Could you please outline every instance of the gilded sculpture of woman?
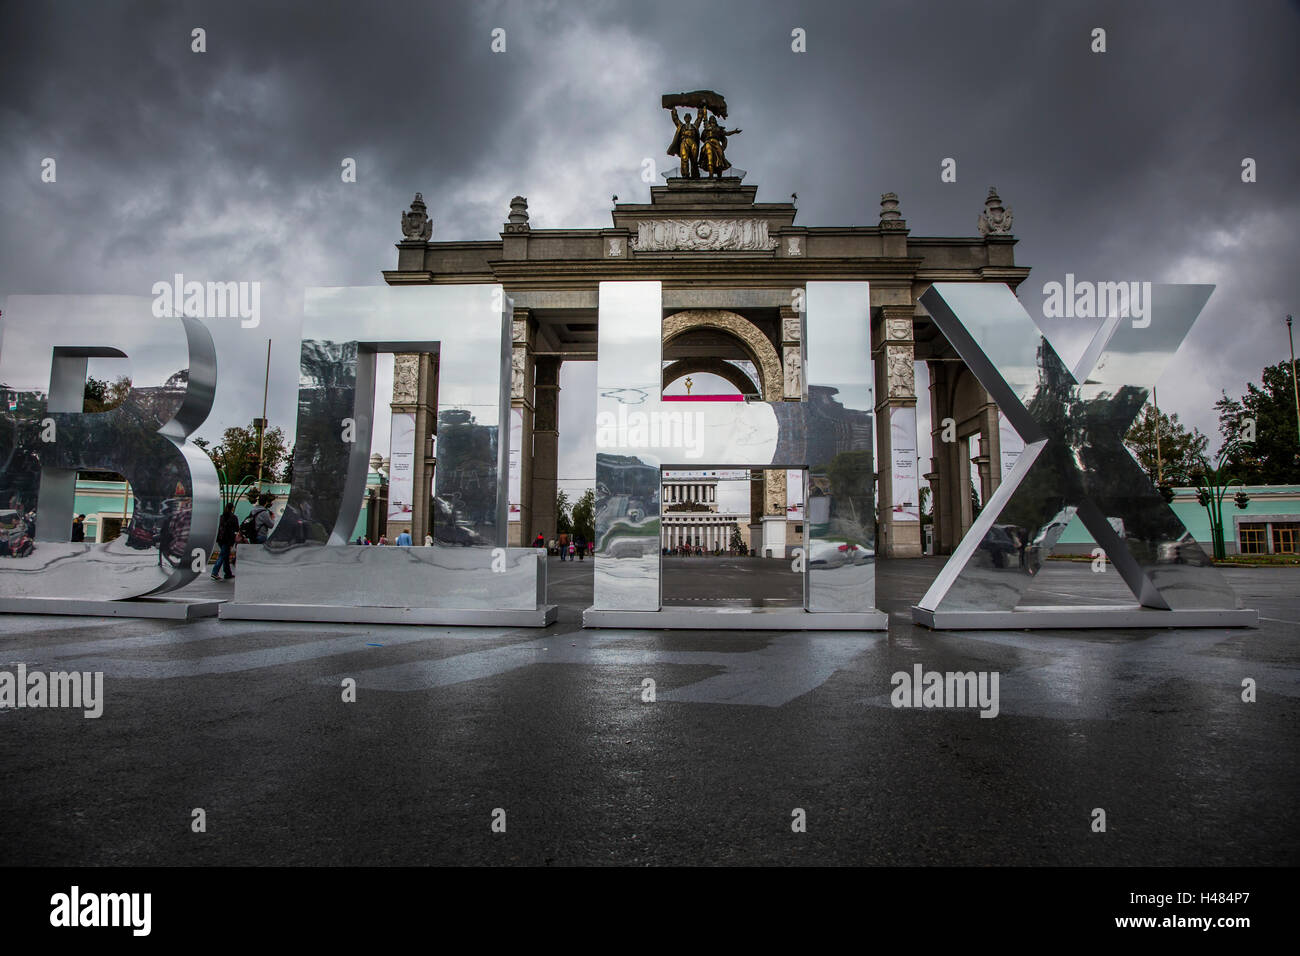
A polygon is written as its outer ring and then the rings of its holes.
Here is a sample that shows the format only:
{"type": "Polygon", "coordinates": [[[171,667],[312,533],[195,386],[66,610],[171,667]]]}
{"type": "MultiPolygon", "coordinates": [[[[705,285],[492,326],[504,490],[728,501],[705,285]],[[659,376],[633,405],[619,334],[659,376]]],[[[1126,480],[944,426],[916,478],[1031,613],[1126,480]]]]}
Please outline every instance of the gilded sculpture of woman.
{"type": "Polygon", "coordinates": [[[725,158],[725,152],[728,136],[740,134],[742,129],[727,130],[719,124],[714,116],[709,115],[703,126],[699,160],[699,167],[712,178],[721,178],[725,170],[732,166],[725,158]]]}

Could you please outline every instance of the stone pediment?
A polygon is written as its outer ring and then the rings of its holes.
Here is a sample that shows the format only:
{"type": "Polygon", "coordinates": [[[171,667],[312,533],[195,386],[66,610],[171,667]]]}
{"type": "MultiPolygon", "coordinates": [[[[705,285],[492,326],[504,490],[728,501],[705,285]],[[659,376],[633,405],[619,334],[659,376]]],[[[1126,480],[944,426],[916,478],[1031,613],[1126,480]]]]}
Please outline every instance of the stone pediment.
{"type": "Polygon", "coordinates": [[[737,177],[695,180],[670,179],[666,185],[651,187],[650,203],[618,203],[613,211],[614,227],[628,230],[631,249],[637,252],[716,251],[773,252],[778,246],[776,234],[793,224],[796,209],[791,203],[756,203],[756,187],[743,185],[737,177]]]}
{"type": "Polygon", "coordinates": [[[723,250],[728,251],[770,251],[776,248],[777,240],[768,236],[768,220],[756,218],[730,218],[666,219],[637,220],[637,234],[629,240],[631,247],[638,252],[723,250]]]}

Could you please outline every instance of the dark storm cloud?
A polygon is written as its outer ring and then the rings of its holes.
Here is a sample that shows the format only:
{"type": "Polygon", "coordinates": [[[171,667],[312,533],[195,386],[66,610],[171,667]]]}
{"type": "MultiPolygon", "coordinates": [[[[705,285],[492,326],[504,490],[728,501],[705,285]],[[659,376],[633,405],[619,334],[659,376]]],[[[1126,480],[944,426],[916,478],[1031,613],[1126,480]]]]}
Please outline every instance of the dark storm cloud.
{"type": "Polygon", "coordinates": [[[237,321],[213,322],[223,359],[223,419],[244,422],[260,411],[260,349],[276,338],[272,419],[291,423],[302,286],[376,283],[394,263],[399,214],[416,190],[424,191],[439,239],[496,237],[512,194],[526,194],[537,227],[607,225],[610,194],[643,197],[642,158],[665,170],[670,126],[658,103],[662,91],[713,87],[728,96],[730,125],[744,128],[728,153],[771,202],[797,191],[803,225],[872,224],[881,192],[897,191],[913,235],[973,235],[988,185],[995,184],[1016,215],[1017,261],[1035,267],[1021,294],[1032,314],[1041,315],[1041,285],[1071,272],[1081,279],[1213,282],[1219,287],[1161,390],[1162,402],[1208,430],[1219,387],[1237,391],[1286,348],[1280,318],[1300,300],[1293,233],[1297,217],[1295,5],[1208,3],[1050,5],[1027,3],[233,4],[10,4],[0,45],[4,98],[0,113],[0,200],[7,220],[0,242],[0,292],[104,292],[142,294],[170,275],[263,282],[263,326],[240,331],[237,321]],[[1246,155],[1258,161],[1259,183],[1242,184],[1239,164],[1246,155]],[[1107,29],[1108,53],[1088,51],[1093,27],[1107,29]],[[58,183],[40,183],[40,160],[58,161],[58,183]],[[343,157],[358,161],[358,183],[339,181],[343,157]],[[207,54],[189,51],[193,27],[207,30],[207,54]],[[939,182],[944,157],[957,159],[957,183],[939,182]],[[506,29],[507,53],[492,54],[490,30],[506,29]],[[807,53],[790,52],[790,31],[807,31],[807,53]]]}

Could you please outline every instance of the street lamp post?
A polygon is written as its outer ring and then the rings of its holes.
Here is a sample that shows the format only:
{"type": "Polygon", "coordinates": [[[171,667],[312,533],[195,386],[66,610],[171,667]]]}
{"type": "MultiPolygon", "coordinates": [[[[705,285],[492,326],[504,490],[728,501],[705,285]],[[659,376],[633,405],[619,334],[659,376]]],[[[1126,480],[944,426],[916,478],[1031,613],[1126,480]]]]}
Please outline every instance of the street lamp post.
{"type": "MultiPolygon", "coordinates": [[[[1215,560],[1224,560],[1226,556],[1222,509],[1223,499],[1232,484],[1245,485],[1239,478],[1232,478],[1225,481],[1223,473],[1228,459],[1238,446],[1238,442],[1233,440],[1226,443],[1219,453],[1215,466],[1211,467],[1203,458],[1204,471],[1199,483],[1197,495],[1198,501],[1205,508],[1210,519],[1215,560]]],[[[1251,499],[1244,491],[1239,491],[1234,497],[1235,507],[1244,510],[1251,499]]]]}
{"type": "Polygon", "coordinates": [[[1290,360],[1293,382],[1293,389],[1295,397],[1295,402],[1297,418],[1297,434],[1300,439],[1300,385],[1297,381],[1296,366],[1292,333],[1293,316],[1287,314],[1286,319],[1286,323],[1288,331],[1288,339],[1290,350],[1290,360]]]}
{"type": "MultiPolygon", "coordinates": [[[[1229,488],[1234,484],[1245,486],[1239,478],[1223,479],[1227,460],[1237,448],[1239,444],[1235,439],[1225,444],[1217,458],[1216,465],[1212,466],[1202,457],[1202,473],[1196,482],[1198,503],[1205,508],[1209,519],[1214,560],[1226,559],[1222,504],[1229,488]]],[[[1167,482],[1173,480],[1179,480],[1191,483],[1191,479],[1183,473],[1165,473],[1166,482],[1159,486],[1159,490],[1167,503],[1172,503],[1174,496],[1173,488],[1167,482]]],[[[1243,510],[1248,506],[1251,497],[1243,490],[1236,493],[1233,499],[1236,507],[1243,510]]]]}

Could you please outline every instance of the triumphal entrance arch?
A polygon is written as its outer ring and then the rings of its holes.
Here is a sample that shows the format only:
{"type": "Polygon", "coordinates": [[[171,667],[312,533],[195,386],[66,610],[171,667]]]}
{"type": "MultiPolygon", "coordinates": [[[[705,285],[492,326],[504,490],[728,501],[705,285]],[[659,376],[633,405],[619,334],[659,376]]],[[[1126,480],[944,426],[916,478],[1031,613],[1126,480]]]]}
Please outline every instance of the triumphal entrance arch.
{"type": "MultiPolygon", "coordinates": [[[[594,430],[594,420],[560,422],[558,396],[563,362],[597,360],[600,282],[655,281],[662,283],[664,386],[692,373],[711,372],[729,381],[742,395],[768,402],[798,402],[806,394],[800,334],[804,299],[809,281],[870,282],[871,355],[875,376],[878,555],[898,557],[920,555],[919,484],[927,481],[934,502],[935,550],[949,554],[971,523],[971,482],[986,501],[1000,480],[998,415],[993,401],[970,376],[918,300],[933,282],[1000,283],[1015,288],[1030,271],[1015,264],[1010,213],[992,189],[983,209],[970,210],[976,234],[952,237],[914,236],[894,192],[881,194],[879,220],[873,225],[804,224],[793,201],[759,202],[758,188],[730,163],[725,99],[707,91],[663,97],[674,118],[666,133],[672,158],[661,171],[663,182],[637,201],[615,201],[607,227],[533,229],[526,197],[513,196],[496,238],[470,241],[435,241],[428,207],[419,193],[403,216],[396,268],[383,273],[389,285],[500,283],[513,304],[511,505],[509,543],[516,545],[554,536],[560,429],[594,430]],[[928,363],[931,398],[932,457],[917,461],[916,362],[928,363]],[[947,419],[961,424],[962,441],[943,441],[947,419]],[[978,455],[969,460],[970,435],[978,437],[978,455]]],[[[435,456],[437,363],[428,356],[405,354],[396,357],[392,409],[407,422],[401,433],[415,445],[410,527],[416,541],[433,530],[431,485],[435,456]]],[[[749,524],[756,539],[764,519],[786,514],[785,472],[755,469],[749,524]]]]}

